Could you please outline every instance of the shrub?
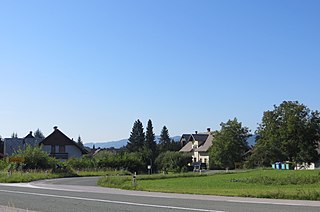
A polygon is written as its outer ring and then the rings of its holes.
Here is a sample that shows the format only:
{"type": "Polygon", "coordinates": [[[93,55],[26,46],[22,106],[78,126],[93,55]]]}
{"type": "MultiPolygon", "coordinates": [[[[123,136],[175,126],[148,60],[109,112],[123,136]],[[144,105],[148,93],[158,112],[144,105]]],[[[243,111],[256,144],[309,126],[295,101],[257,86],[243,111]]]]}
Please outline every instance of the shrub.
{"type": "Polygon", "coordinates": [[[188,164],[192,162],[192,158],[191,158],[190,154],[178,152],[172,152],[168,151],[168,152],[161,153],[157,158],[155,162],[159,170],[166,172],[173,172],[177,173],[180,172],[184,172],[188,170],[188,164]]]}
{"type": "Polygon", "coordinates": [[[76,176],[76,174],[72,168],[67,164],[62,162],[58,162],[54,167],[52,170],[52,173],[60,174],[64,174],[66,176],[76,176]]]}
{"type": "Polygon", "coordinates": [[[9,164],[4,160],[6,159],[2,159],[1,161],[0,159],[0,170],[4,170],[9,167],[8,166],[9,164]]]}
{"type": "Polygon", "coordinates": [[[81,170],[88,169],[92,170],[92,169],[96,168],[96,160],[94,158],[90,158],[86,156],[84,156],[80,158],[71,158],[66,161],[66,164],[73,168],[74,169],[81,170]]]}
{"type": "Polygon", "coordinates": [[[147,168],[144,164],[142,155],[139,153],[119,153],[103,151],[99,153],[94,157],[96,161],[97,167],[105,169],[116,169],[121,170],[119,169],[127,170],[133,173],[134,172],[146,172],[147,168]]]}
{"type": "Polygon", "coordinates": [[[23,157],[26,159],[22,165],[22,169],[26,170],[27,169],[49,169],[54,168],[54,167],[57,162],[57,160],[49,156],[47,152],[42,151],[40,147],[32,147],[28,145],[25,150],[20,150],[15,153],[14,156],[23,157]]]}

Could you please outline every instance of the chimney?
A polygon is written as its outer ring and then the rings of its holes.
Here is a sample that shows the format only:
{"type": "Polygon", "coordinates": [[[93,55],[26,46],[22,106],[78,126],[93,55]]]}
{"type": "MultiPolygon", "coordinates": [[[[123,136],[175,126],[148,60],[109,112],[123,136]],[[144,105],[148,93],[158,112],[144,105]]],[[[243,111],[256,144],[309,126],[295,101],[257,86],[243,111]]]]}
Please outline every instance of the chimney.
{"type": "Polygon", "coordinates": [[[31,131],[30,130],[29,135],[32,135],[33,132],[31,131]]]}
{"type": "Polygon", "coordinates": [[[59,127],[55,126],[52,128],[56,131],[58,128],[59,127]]]}
{"type": "Polygon", "coordinates": [[[207,128],[207,132],[210,133],[211,132],[211,128],[207,128]]]}
{"type": "Polygon", "coordinates": [[[195,134],[198,134],[198,131],[195,131],[195,134]]]}

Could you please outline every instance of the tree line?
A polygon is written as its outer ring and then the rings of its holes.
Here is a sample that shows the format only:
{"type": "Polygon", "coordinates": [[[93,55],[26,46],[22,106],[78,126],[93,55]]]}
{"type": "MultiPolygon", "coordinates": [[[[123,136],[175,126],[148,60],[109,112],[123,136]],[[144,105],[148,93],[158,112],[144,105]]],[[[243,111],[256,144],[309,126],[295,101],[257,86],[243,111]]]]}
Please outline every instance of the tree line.
{"type": "Polygon", "coordinates": [[[319,160],[320,124],[320,117],[318,111],[312,111],[306,106],[296,101],[284,101],[278,106],[274,105],[274,109],[263,113],[262,121],[255,132],[256,136],[256,143],[252,149],[248,145],[247,140],[251,135],[249,129],[236,119],[229,120],[225,123],[221,123],[221,129],[213,133],[214,134],[213,145],[210,150],[210,155],[211,167],[226,168],[235,168],[237,164],[248,168],[259,167],[270,167],[272,163],[289,161],[295,163],[313,163],[319,160]]]}
{"type": "MultiPolygon", "coordinates": [[[[132,130],[130,134],[129,141],[124,150],[130,153],[138,153],[140,159],[146,168],[147,167],[156,170],[161,167],[165,167],[161,165],[169,157],[176,157],[175,159],[179,160],[181,153],[177,152],[180,148],[180,143],[175,141],[170,138],[168,128],[164,125],[162,129],[160,135],[159,143],[156,142],[155,134],[153,130],[153,125],[151,120],[149,118],[147,125],[146,132],[144,132],[143,125],[139,119],[134,122],[132,130]],[[176,153],[168,153],[170,152],[174,152],[176,153]]],[[[171,163],[170,167],[174,167],[171,163]]]]}
{"type": "MultiPolygon", "coordinates": [[[[296,101],[284,101],[279,106],[275,105],[273,109],[263,113],[262,121],[254,133],[256,136],[256,144],[252,147],[249,146],[247,140],[252,135],[248,127],[244,126],[236,118],[220,124],[221,129],[213,132],[213,146],[209,149],[210,163],[210,168],[232,168],[243,167],[247,168],[262,167],[270,167],[272,163],[289,161],[295,163],[308,163],[317,162],[319,158],[320,126],[320,115],[318,111],[312,111],[306,106],[296,101]]],[[[143,125],[139,119],[134,122],[130,135],[128,144],[123,148],[118,151],[110,152],[100,152],[94,156],[85,156],[79,159],[72,159],[67,161],[66,164],[71,167],[77,169],[88,169],[92,168],[107,169],[122,169],[134,172],[148,172],[147,168],[152,168],[149,171],[179,172],[188,170],[188,164],[192,163],[191,158],[191,153],[182,153],[178,151],[181,148],[180,143],[170,139],[168,128],[164,126],[161,131],[159,143],[157,143],[153,129],[152,121],[148,120],[146,131],[144,131],[143,125]]],[[[29,158],[30,163],[24,164],[24,168],[33,168],[33,164],[39,164],[39,168],[45,168],[53,166],[52,160],[48,159],[46,154],[39,154],[40,149],[36,150],[27,149],[30,152],[17,152],[16,154],[29,158]],[[34,160],[39,160],[39,163],[34,160]]],[[[39,129],[35,137],[44,137],[39,129]]],[[[3,143],[0,138],[0,149],[3,148],[3,143]]],[[[82,143],[79,135],[78,144],[82,143]]]]}

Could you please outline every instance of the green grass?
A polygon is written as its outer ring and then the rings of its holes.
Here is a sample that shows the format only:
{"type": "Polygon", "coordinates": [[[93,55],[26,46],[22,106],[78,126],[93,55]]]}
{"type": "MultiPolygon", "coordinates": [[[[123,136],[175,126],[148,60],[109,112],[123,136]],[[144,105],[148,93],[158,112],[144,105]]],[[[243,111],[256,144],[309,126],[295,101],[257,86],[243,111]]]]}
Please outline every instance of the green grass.
{"type": "Polygon", "coordinates": [[[10,176],[7,171],[1,171],[0,174],[0,183],[16,183],[29,182],[38,180],[49,179],[57,178],[70,177],[78,177],[99,176],[120,176],[129,175],[130,173],[131,172],[123,171],[116,171],[112,170],[102,171],[88,171],[90,170],[84,171],[78,171],[74,173],[68,173],[70,174],[62,173],[51,173],[50,171],[46,172],[47,171],[34,170],[30,170],[26,172],[18,171],[14,171],[10,176]]]}
{"type": "Polygon", "coordinates": [[[117,170],[107,170],[103,171],[99,170],[83,170],[81,171],[77,171],[78,176],[84,177],[95,176],[118,176],[131,175],[131,173],[127,171],[117,170]]]}
{"type": "Polygon", "coordinates": [[[16,183],[29,182],[37,180],[50,179],[55,178],[70,177],[74,177],[78,175],[73,174],[57,173],[53,173],[42,171],[33,171],[25,172],[15,171],[10,175],[9,176],[8,172],[0,172],[0,183],[16,183]]]}
{"type": "Polygon", "coordinates": [[[252,170],[244,172],[228,173],[222,173],[210,175],[189,174],[181,175],[171,175],[137,176],[137,185],[135,188],[132,184],[132,177],[125,176],[123,177],[104,177],[97,183],[102,186],[149,191],[168,192],[195,194],[220,195],[227,196],[255,197],[262,198],[293,199],[316,200],[320,200],[320,171],[267,170],[260,170],[252,170]]]}

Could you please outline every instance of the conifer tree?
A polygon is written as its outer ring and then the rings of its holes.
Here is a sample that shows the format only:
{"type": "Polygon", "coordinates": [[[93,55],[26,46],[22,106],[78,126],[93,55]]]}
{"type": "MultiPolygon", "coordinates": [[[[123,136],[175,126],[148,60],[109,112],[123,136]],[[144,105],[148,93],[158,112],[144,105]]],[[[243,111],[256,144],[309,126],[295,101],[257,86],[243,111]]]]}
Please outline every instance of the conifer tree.
{"type": "Polygon", "coordinates": [[[126,146],[127,151],[130,152],[138,152],[144,149],[145,137],[143,126],[139,119],[136,121],[135,121],[132,129],[128,143],[126,146]]]}
{"type": "Polygon", "coordinates": [[[45,137],[39,128],[35,131],[34,136],[34,137],[38,139],[43,140],[45,137]]]}
{"type": "Polygon", "coordinates": [[[84,146],[81,138],[79,134],[77,141],[78,145],[81,147],[83,147],[84,146]]]}
{"type": "Polygon", "coordinates": [[[153,131],[153,127],[152,122],[153,121],[149,120],[147,125],[146,134],[145,148],[148,153],[149,153],[150,157],[150,160],[151,158],[153,162],[157,156],[157,145],[155,139],[155,135],[153,131]]]}
{"type": "Polygon", "coordinates": [[[163,152],[170,151],[171,147],[171,142],[168,130],[166,126],[164,126],[161,132],[160,137],[159,145],[159,149],[161,153],[163,152]]]}

